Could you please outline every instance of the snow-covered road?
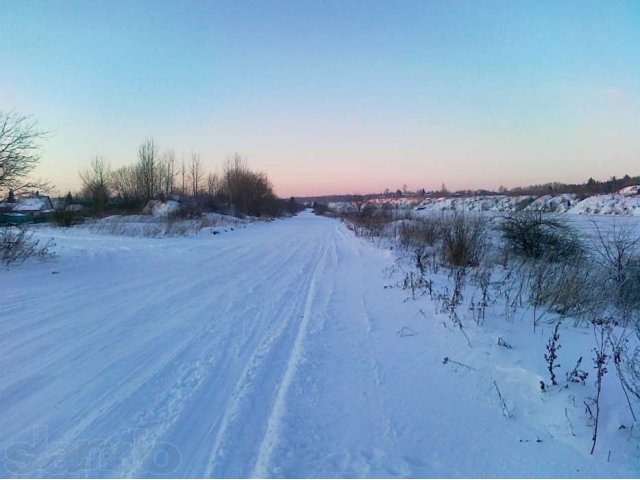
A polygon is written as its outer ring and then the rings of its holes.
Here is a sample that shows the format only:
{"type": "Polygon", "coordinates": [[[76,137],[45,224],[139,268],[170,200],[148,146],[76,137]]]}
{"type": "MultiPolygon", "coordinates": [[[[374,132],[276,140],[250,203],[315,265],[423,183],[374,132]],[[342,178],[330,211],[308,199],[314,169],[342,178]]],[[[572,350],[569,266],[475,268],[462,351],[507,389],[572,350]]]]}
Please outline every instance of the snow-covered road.
{"type": "MultiPolygon", "coordinates": [[[[465,372],[453,373],[442,366],[442,358],[466,341],[425,318],[398,288],[383,288],[394,282],[385,275],[394,258],[351,234],[340,222],[304,213],[294,218],[253,225],[218,235],[168,239],[142,239],[90,234],[80,229],[55,231],[58,257],[46,263],[32,263],[0,273],[0,443],[2,476],[207,476],[213,477],[282,476],[545,476],[614,476],[639,474],[637,467],[622,463],[604,463],[562,439],[545,437],[543,442],[536,442],[540,427],[523,412],[520,422],[503,417],[492,386],[465,372]],[[402,326],[410,326],[417,335],[397,335],[402,326]]],[[[535,381],[521,396],[537,394],[535,381]]]]}

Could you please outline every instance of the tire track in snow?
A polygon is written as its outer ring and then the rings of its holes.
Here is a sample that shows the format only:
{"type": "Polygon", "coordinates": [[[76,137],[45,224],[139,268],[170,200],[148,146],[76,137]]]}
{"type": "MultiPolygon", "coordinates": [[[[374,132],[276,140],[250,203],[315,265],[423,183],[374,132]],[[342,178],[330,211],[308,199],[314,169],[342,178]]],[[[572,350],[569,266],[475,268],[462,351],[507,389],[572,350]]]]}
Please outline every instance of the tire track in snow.
{"type": "Polygon", "coordinates": [[[326,477],[341,476],[404,476],[411,472],[405,465],[387,454],[385,448],[394,443],[398,433],[396,424],[385,399],[389,394],[388,380],[380,351],[375,351],[379,314],[370,303],[371,297],[377,294],[368,290],[365,284],[371,280],[371,269],[366,268],[369,250],[364,242],[345,233],[343,227],[336,223],[334,259],[326,276],[330,281],[323,285],[321,301],[327,310],[327,323],[321,337],[304,345],[314,354],[296,376],[289,395],[287,409],[278,443],[271,456],[272,460],[261,473],[254,470],[254,475],[285,477],[310,476],[326,477]],[[332,415],[344,414],[344,410],[352,413],[342,421],[336,422],[332,415]],[[341,431],[353,429],[353,438],[341,431]],[[334,412],[335,405],[340,405],[341,412],[334,412]],[[292,396],[298,387],[300,394],[292,396]]]}
{"type": "MultiPolygon", "coordinates": [[[[254,377],[259,369],[264,367],[269,355],[273,353],[276,344],[283,336],[293,320],[294,314],[298,308],[302,306],[305,297],[300,296],[298,291],[294,290],[293,295],[298,295],[298,302],[284,300],[284,304],[280,305],[275,319],[280,319],[276,330],[266,332],[248,360],[233,390],[231,401],[225,409],[224,415],[221,421],[211,448],[204,477],[227,476],[219,473],[220,469],[228,470],[231,466],[227,464],[228,460],[225,456],[227,452],[228,445],[232,444],[232,439],[234,424],[241,417],[242,409],[249,396],[255,389],[254,377]]],[[[317,264],[310,273],[299,283],[310,284],[319,263],[318,258],[322,256],[322,246],[313,257],[309,265],[317,264]]]]}
{"type": "MultiPolygon", "coordinates": [[[[194,379],[196,382],[183,399],[174,415],[170,415],[163,410],[172,407],[173,395],[169,394],[165,395],[168,401],[159,405],[159,411],[151,409],[147,412],[149,417],[154,421],[160,416],[164,415],[168,419],[155,428],[147,441],[139,443],[140,452],[130,455],[130,461],[126,462],[124,470],[127,476],[138,476],[137,473],[147,460],[147,458],[152,451],[154,445],[169,428],[178,420],[180,411],[187,407],[187,403],[191,397],[195,395],[197,390],[205,385],[207,375],[218,373],[219,362],[225,355],[218,355],[205,361],[205,367],[197,369],[198,377],[194,379]]],[[[271,346],[281,334],[281,329],[275,332],[268,330],[262,337],[257,346],[241,377],[243,386],[246,386],[253,377],[257,368],[262,364],[263,359],[269,352],[271,346]]],[[[283,301],[276,312],[279,316],[287,317],[291,308],[283,301]]],[[[232,405],[236,405],[243,397],[244,389],[237,389],[233,395],[234,399],[232,405]]],[[[223,421],[230,416],[227,410],[224,415],[223,421]]],[[[230,421],[237,417],[232,415],[230,421]]]]}
{"type": "MultiPolygon", "coordinates": [[[[188,364],[176,357],[172,362],[179,371],[175,381],[168,386],[168,390],[161,394],[134,419],[133,425],[128,425],[126,430],[130,433],[151,423],[153,428],[146,427],[147,433],[146,437],[136,443],[136,448],[122,463],[121,468],[125,476],[135,477],[153,452],[154,446],[163,436],[181,417],[192,398],[197,396],[198,391],[205,387],[210,377],[218,375],[219,371],[228,367],[223,365],[224,359],[230,356],[229,348],[237,348],[236,340],[245,341],[246,339],[231,338],[235,334],[244,335],[244,323],[239,331],[237,327],[244,317],[257,306],[253,302],[247,302],[239,312],[238,310],[227,324],[233,328],[225,333],[224,341],[219,341],[220,344],[198,345],[208,339],[213,330],[208,329],[196,338],[190,348],[195,350],[202,349],[206,352],[194,362],[188,364]],[[186,391],[181,387],[186,384],[190,386],[186,391]]],[[[279,279],[270,286],[277,291],[286,279],[281,275],[293,259],[297,257],[303,249],[302,244],[296,244],[294,248],[285,249],[287,256],[276,263],[276,267],[272,269],[273,277],[279,279]]],[[[269,257],[255,267],[260,270],[273,264],[273,258],[269,257]]],[[[224,314],[228,314],[235,304],[230,304],[224,314]]],[[[165,372],[159,371],[155,376],[162,377],[165,372]]]]}
{"type": "MultiPolygon", "coordinates": [[[[274,450],[277,446],[282,422],[286,412],[286,398],[294,377],[303,358],[303,348],[302,344],[306,335],[311,316],[316,294],[316,284],[320,268],[324,265],[328,250],[326,245],[318,263],[313,272],[306,295],[304,311],[292,349],[289,356],[284,374],[277,391],[275,400],[268,419],[265,435],[260,445],[257,459],[251,477],[263,478],[267,477],[274,450]]],[[[332,237],[332,242],[336,241],[332,237]]]]}
{"type": "MultiPolygon", "coordinates": [[[[113,391],[106,393],[92,410],[66,431],[58,441],[68,445],[77,444],[83,433],[90,431],[93,424],[106,418],[121,404],[135,400],[146,387],[152,383],[154,378],[169,377],[175,380],[168,388],[167,394],[158,397],[151,397],[151,404],[155,404],[155,409],[146,409],[140,413],[140,417],[133,417],[133,423],[126,428],[129,433],[145,426],[146,413],[161,419],[147,438],[138,442],[136,446],[141,457],[146,458],[142,451],[144,446],[150,444],[149,440],[159,439],[160,435],[176,418],[177,413],[188,400],[188,396],[177,396],[178,391],[173,386],[190,384],[192,388],[188,393],[190,396],[201,383],[203,377],[214,358],[203,355],[196,359],[190,364],[181,363],[180,359],[190,351],[198,351],[199,346],[217,327],[215,322],[198,329],[181,343],[174,346],[173,351],[150,371],[147,364],[140,364],[131,370],[128,376],[118,382],[121,388],[116,395],[113,391]]],[[[171,280],[176,285],[182,285],[177,289],[168,289],[174,293],[163,299],[171,303],[183,294],[193,291],[198,291],[199,287],[206,284],[209,280],[193,282],[185,284],[183,277],[177,277],[171,280]]],[[[292,249],[286,249],[287,256],[279,262],[274,274],[277,279],[279,273],[284,271],[287,264],[303,250],[301,244],[292,249]]],[[[33,467],[37,470],[47,470],[51,465],[51,461],[57,458],[56,452],[50,453],[45,451],[36,461],[33,467]]],[[[197,309],[202,315],[220,298],[225,296],[227,290],[221,290],[219,294],[197,309]]],[[[133,475],[138,462],[134,461],[129,464],[123,459],[124,470],[129,475],[133,475]]],[[[245,259],[246,263],[253,264],[255,260],[261,257],[261,251],[255,251],[245,259]]],[[[257,264],[258,269],[271,264],[273,259],[269,258],[257,264]]],[[[117,438],[128,432],[117,432],[117,438]]],[[[242,256],[245,250],[239,250],[238,254],[242,256]]],[[[245,314],[244,310],[238,313],[240,317],[245,314]]],[[[234,326],[236,322],[229,322],[229,326],[234,326]]],[[[163,337],[161,332],[157,337],[163,337]]]]}

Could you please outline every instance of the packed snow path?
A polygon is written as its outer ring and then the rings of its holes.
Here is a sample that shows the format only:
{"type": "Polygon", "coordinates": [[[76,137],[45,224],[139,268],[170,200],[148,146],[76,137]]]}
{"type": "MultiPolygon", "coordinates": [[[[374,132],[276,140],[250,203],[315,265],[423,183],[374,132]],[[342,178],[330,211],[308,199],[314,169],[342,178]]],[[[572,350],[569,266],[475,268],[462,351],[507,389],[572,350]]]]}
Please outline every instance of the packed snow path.
{"type": "Polygon", "coordinates": [[[384,273],[393,263],[392,256],[355,237],[340,222],[304,213],[295,218],[254,225],[224,234],[172,239],[139,239],[56,230],[59,257],[49,262],[29,264],[0,273],[0,323],[1,333],[0,419],[1,475],[6,476],[155,476],[190,477],[309,476],[605,476],[634,474],[638,467],[602,463],[559,439],[536,443],[537,426],[504,418],[491,386],[467,374],[444,369],[441,359],[453,348],[444,337],[442,327],[417,314],[415,306],[403,302],[407,292],[384,286],[393,282],[384,273]],[[404,325],[411,325],[417,335],[397,335],[404,325]]]}

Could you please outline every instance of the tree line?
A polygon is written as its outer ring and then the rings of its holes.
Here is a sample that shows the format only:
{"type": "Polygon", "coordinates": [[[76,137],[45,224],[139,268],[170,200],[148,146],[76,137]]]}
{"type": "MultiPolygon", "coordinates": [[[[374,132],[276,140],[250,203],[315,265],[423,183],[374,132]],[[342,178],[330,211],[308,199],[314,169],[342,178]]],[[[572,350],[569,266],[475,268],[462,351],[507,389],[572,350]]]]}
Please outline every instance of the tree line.
{"type": "Polygon", "coordinates": [[[293,213],[300,209],[293,198],[286,202],[277,198],[266,173],[251,170],[245,160],[237,153],[225,161],[221,174],[205,171],[199,153],[193,153],[188,161],[182,160],[179,164],[173,149],[161,152],[153,139],[147,139],[139,146],[136,163],[112,170],[108,162],[99,156],[95,157],[87,168],[79,173],[82,183],[81,197],[99,214],[113,208],[131,212],[140,211],[151,200],[180,199],[184,209],[192,213],[211,211],[241,216],[277,216],[286,211],[293,213]]]}
{"type": "Polygon", "coordinates": [[[585,197],[597,194],[609,194],[618,192],[621,189],[629,186],[640,185],[640,176],[631,176],[627,174],[620,178],[613,176],[607,180],[599,181],[591,177],[586,182],[579,184],[567,184],[558,182],[554,182],[538,185],[534,185],[523,187],[516,187],[509,190],[505,189],[504,193],[523,195],[534,195],[539,196],[549,194],[554,194],[571,193],[585,197]]]}

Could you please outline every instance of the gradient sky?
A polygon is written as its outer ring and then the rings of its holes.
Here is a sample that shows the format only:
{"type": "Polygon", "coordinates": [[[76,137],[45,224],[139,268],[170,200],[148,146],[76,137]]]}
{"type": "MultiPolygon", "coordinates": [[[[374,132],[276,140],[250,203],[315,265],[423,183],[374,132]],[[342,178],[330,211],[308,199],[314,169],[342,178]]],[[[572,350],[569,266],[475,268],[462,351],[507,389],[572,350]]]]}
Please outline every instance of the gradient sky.
{"type": "Polygon", "coordinates": [[[199,151],[208,169],[216,169],[235,151],[247,157],[252,168],[267,171],[280,196],[381,191],[385,188],[439,188],[444,181],[449,189],[512,186],[550,181],[572,181],[640,173],[640,1],[392,1],[64,1],[0,1],[0,109],[35,115],[42,127],[51,131],[37,174],[51,180],[62,192],[79,187],[78,171],[99,153],[115,167],[134,162],[139,142],[152,136],[162,148],[174,148],[179,156],[199,151]]]}

